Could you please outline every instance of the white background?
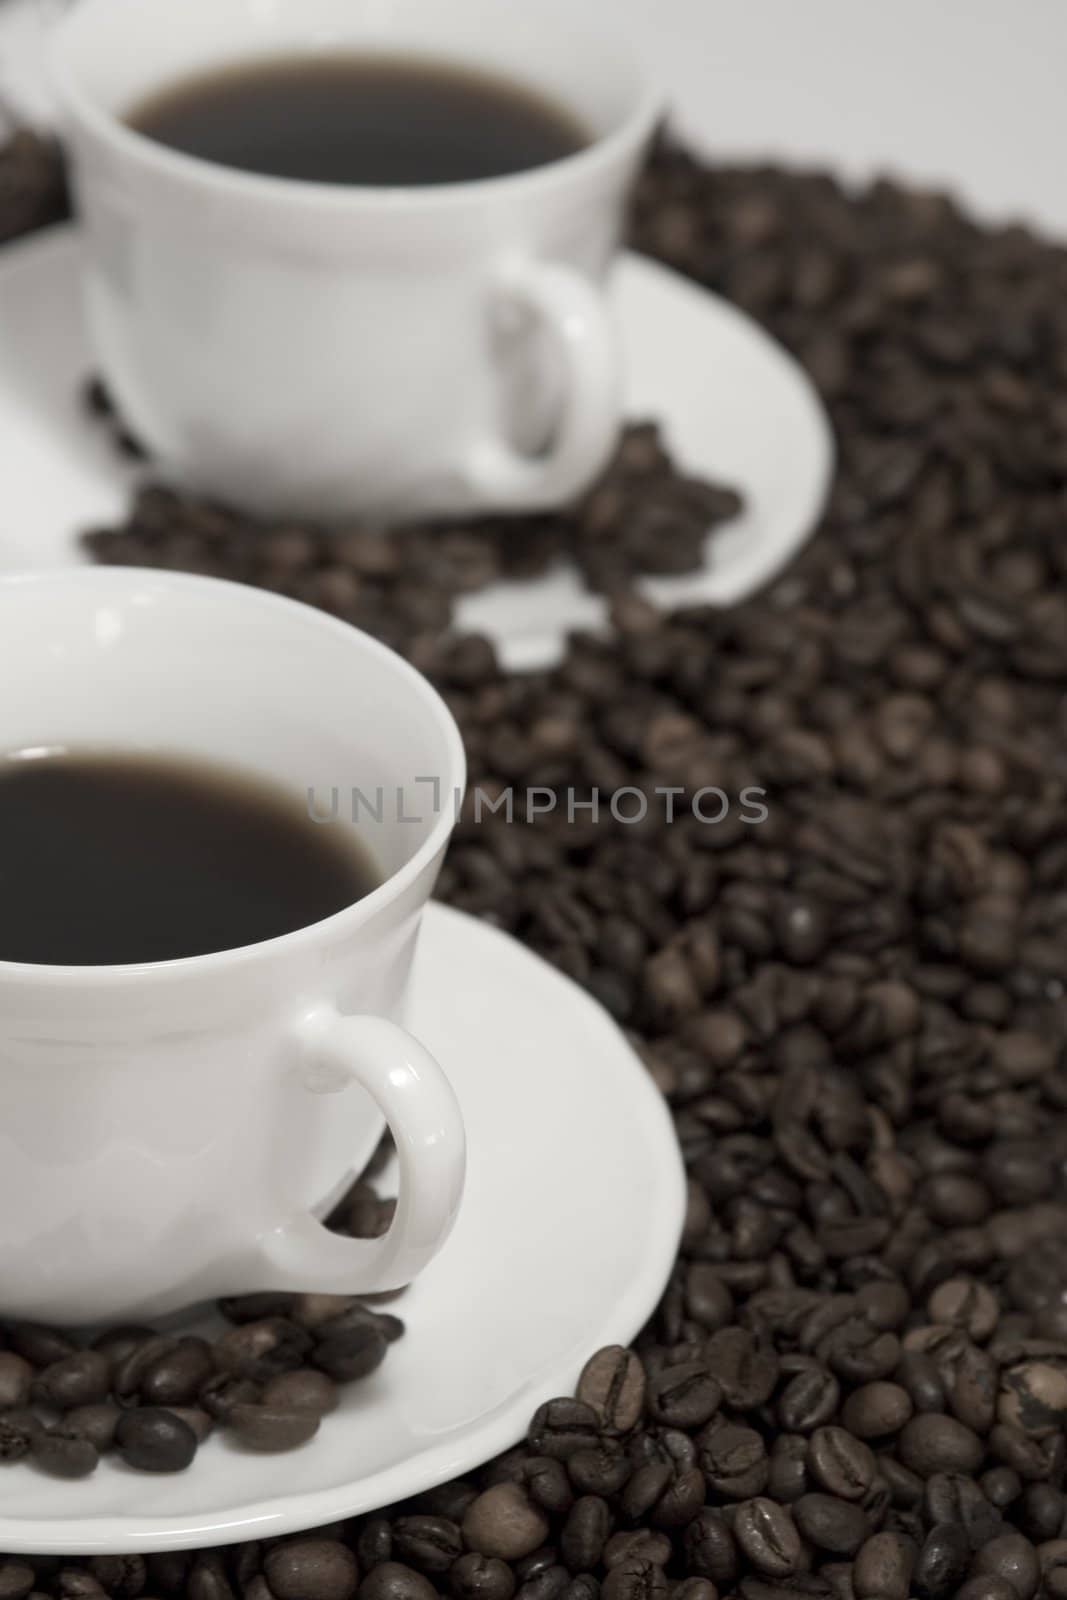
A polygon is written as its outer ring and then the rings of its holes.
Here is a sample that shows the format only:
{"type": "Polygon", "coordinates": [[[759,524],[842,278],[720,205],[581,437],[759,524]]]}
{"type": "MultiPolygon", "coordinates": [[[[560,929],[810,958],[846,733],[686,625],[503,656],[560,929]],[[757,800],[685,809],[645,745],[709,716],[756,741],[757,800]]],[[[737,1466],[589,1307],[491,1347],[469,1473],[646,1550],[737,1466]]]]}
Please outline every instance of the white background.
{"type": "MultiPolygon", "coordinates": [[[[572,10],[602,11],[606,25],[629,30],[673,98],[679,124],[712,154],[830,165],[852,177],[884,169],[931,185],[952,187],[986,217],[1036,220],[1067,239],[1067,0],[569,0],[572,10]]],[[[31,11],[57,0],[0,0],[0,86],[39,100],[31,11]]],[[[501,6],[538,4],[538,0],[500,0],[501,6]]]]}

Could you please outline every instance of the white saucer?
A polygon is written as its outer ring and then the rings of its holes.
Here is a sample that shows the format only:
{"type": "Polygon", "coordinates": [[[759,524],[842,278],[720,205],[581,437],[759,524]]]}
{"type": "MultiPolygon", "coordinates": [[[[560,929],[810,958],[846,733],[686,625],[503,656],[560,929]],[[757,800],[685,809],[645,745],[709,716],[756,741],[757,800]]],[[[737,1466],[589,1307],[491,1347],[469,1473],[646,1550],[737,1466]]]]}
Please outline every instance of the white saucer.
{"type": "Polygon", "coordinates": [[[186,1474],[157,1476],[136,1473],[108,1456],[89,1480],[67,1482],[45,1477],[28,1465],[4,1466],[0,1549],[14,1553],[115,1553],[209,1546],[306,1529],[394,1502],[467,1471],[518,1441],[540,1401],[572,1390],[585,1358],[604,1343],[629,1342],[650,1315],[664,1287],[677,1249],[684,1212],[684,1176],[670,1118],[646,1071],[614,1023],[583,991],[510,938],[460,913],[432,904],[421,935],[409,1023],[448,1071],[461,1102],[469,1139],[469,1178],[459,1221],[441,1255],[393,1307],[408,1327],[375,1376],[348,1389],[341,1409],[325,1420],[317,1437],[298,1451],[268,1457],[243,1452],[220,1437],[209,1439],[186,1474]]]}
{"type": "MultiPolygon", "coordinates": [[[[820,401],[802,369],[758,325],[731,305],[651,261],[627,254],[618,266],[613,289],[624,334],[629,414],[661,421],[669,444],[685,468],[740,490],[746,510],[709,539],[705,569],[685,578],[647,580],[643,589],[660,604],[733,604],[757,590],[778,573],[811,533],[825,502],[833,465],[832,433],[820,401]]],[[[0,251],[0,455],[5,476],[0,511],[0,570],[49,567],[81,560],[75,537],[87,528],[124,517],[131,476],[118,462],[106,431],[87,420],[77,394],[92,365],[81,322],[77,277],[79,243],[73,228],[64,225],[0,251]]],[[[603,626],[606,608],[571,571],[561,569],[536,582],[500,584],[460,602],[458,625],[492,635],[511,671],[543,666],[557,658],[568,631],[603,626]]]]}

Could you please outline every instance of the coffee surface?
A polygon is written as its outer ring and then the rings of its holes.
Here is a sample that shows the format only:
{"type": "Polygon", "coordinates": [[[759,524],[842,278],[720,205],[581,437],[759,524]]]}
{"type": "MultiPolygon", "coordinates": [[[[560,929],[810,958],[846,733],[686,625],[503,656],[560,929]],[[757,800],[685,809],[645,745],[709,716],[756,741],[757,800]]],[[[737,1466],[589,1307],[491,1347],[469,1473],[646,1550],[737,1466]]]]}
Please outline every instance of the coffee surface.
{"type": "Polygon", "coordinates": [[[217,70],[177,82],[134,107],[125,119],[136,131],[187,155],[256,174],[338,185],[385,186],[438,185],[504,176],[535,168],[576,152],[589,142],[589,133],[568,110],[519,83],[435,60],[412,57],[333,55],[288,57],[217,70]]]}
{"type": "Polygon", "coordinates": [[[241,947],[285,934],[332,915],[371,891],[382,880],[374,861],[347,825],[312,822],[305,798],[229,769],[176,758],[117,752],[59,754],[41,759],[0,761],[0,961],[86,966],[165,961],[241,947]]]}

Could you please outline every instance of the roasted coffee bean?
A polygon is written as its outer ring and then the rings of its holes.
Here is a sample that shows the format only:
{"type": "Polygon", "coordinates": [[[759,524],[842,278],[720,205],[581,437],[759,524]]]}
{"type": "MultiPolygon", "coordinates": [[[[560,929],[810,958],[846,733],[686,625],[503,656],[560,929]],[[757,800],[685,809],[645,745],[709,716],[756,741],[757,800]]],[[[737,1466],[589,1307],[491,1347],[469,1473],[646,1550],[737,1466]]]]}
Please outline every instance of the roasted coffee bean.
{"type": "Polygon", "coordinates": [[[697,1514],[685,1530],[684,1539],[688,1571],[713,1580],[722,1591],[727,1592],[740,1573],[740,1553],[731,1528],[720,1510],[708,1507],[697,1514]]]}
{"type": "Polygon", "coordinates": [[[75,1342],[61,1331],[33,1322],[17,1322],[9,1325],[7,1329],[8,1341],[12,1350],[36,1368],[45,1368],[78,1353],[78,1348],[75,1342]]]}
{"type": "Polygon", "coordinates": [[[792,1504],[811,1488],[808,1470],[808,1439],[802,1435],[779,1434],[774,1443],[769,1462],[766,1486],[771,1497],[783,1503],[792,1504]]]}
{"type": "Polygon", "coordinates": [[[871,1526],[863,1510],[855,1504],[827,1494],[811,1493],[800,1497],[792,1506],[793,1516],[797,1527],[804,1538],[818,1549],[842,1556],[854,1556],[870,1533],[871,1526]]]}
{"type": "Polygon", "coordinates": [[[49,1474],[60,1478],[79,1479],[90,1475],[98,1464],[99,1454],[93,1444],[81,1434],[64,1426],[58,1426],[35,1430],[30,1441],[30,1451],[33,1462],[49,1474]]]}
{"type": "Polygon", "coordinates": [[[645,1374],[639,1356],[617,1345],[599,1351],[588,1360],[580,1376],[576,1392],[577,1400],[591,1407],[603,1428],[612,1433],[626,1434],[639,1422],[643,1413],[646,1383],[645,1374]]]}
{"type": "Polygon", "coordinates": [[[697,1438],[700,1448],[699,1463],[709,1485],[720,1494],[735,1500],[758,1495],[767,1483],[768,1461],[763,1439],[756,1431],[720,1417],[714,1417],[697,1438]]]}
{"type": "Polygon", "coordinates": [[[158,1472],[171,1472],[184,1470],[192,1463],[197,1450],[197,1438],[192,1429],[173,1413],[159,1407],[145,1407],[128,1411],[122,1416],[115,1430],[114,1443],[126,1464],[143,1471],[158,1472]]]}
{"type": "Polygon", "coordinates": [[[24,1408],[29,1401],[31,1384],[34,1376],[34,1368],[31,1363],[12,1351],[0,1350],[0,1410],[24,1408]]]}
{"type": "Polygon", "coordinates": [[[938,1473],[974,1473],[980,1467],[985,1453],[981,1440],[972,1430],[951,1417],[931,1414],[921,1414],[910,1419],[901,1430],[898,1447],[902,1463],[926,1478],[938,1473]]]}
{"type": "Polygon", "coordinates": [[[335,1332],[333,1324],[326,1324],[325,1335],[315,1345],[310,1357],[314,1365],[336,1381],[347,1383],[367,1376],[379,1366],[385,1358],[388,1341],[380,1327],[368,1324],[356,1326],[335,1332]]]}
{"type": "Polygon", "coordinates": [[[320,1417],[311,1410],[258,1403],[238,1403],[229,1411],[225,1419],[237,1440],[247,1449],[267,1453],[292,1450],[308,1442],[319,1431],[320,1417]]]}
{"type": "Polygon", "coordinates": [[[15,1558],[0,1559],[0,1600],[25,1600],[35,1586],[35,1573],[33,1567],[15,1558]]]}
{"type": "MultiPolygon", "coordinates": [[[[358,1589],[360,1600],[434,1600],[437,1592],[425,1576],[399,1563],[383,1562],[364,1578],[358,1589]]],[[[508,1589],[508,1596],[514,1591],[508,1589]]],[[[452,1591],[458,1594],[466,1591],[452,1591]]]]}
{"type": "Polygon", "coordinates": [[[17,1408],[11,1411],[0,1414],[0,1463],[13,1462],[23,1459],[29,1452],[36,1436],[42,1431],[43,1424],[30,1409],[17,1408]]]}
{"type": "MultiPolygon", "coordinates": [[[[459,1600],[511,1600],[517,1582],[510,1566],[503,1560],[471,1551],[458,1558],[449,1570],[448,1581],[449,1592],[459,1600]]],[[[384,1594],[379,1600],[389,1600],[384,1594]]]]}
{"type": "MultiPolygon", "coordinates": [[[[264,1562],[264,1575],[276,1600],[352,1600],[360,1583],[356,1560],[347,1546],[337,1539],[301,1538],[294,1541],[277,1545],[267,1555],[264,1562]]],[[[386,1569],[376,1569],[379,1575],[386,1569]]]]}
{"type": "Polygon", "coordinates": [[[763,1496],[741,1502],[734,1515],[733,1532],[743,1554],[758,1571],[773,1577],[787,1577],[800,1567],[802,1555],[802,1544],[790,1510],[763,1496]]]}
{"type": "Polygon", "coordinates": [[[837,1411],[840,1398],[840,1387],[835,1377],[825,1368],[815,1365],[799,1372],[790,1380],[780,1395],[777,1403],[779,1419],[786,1429],[795,1433],[807,1433],[831,1421],[837,1411]]]}
{"type": "Polygon", "coordinates": [[[704,1360],[669,1365],[653,1374],[648,1382],[646,1401],[649,1414],[654,1420],[671,1427],[692,1428],[701,1426],[717,1411],[723,1397],[722,1387],[711,1375],[704,1360]]]}
{"type": "Polygon", "coordinates": [[[611,1530],[612,1518],[608,1503],[600,1496],[584,1496],[576,1501],[568,1514],[560,1534],[560,1553],[563,1563],[574,1573],[593,1570],[599,1562],[611,1530]]]}
{"type": "Polygon", "coordinates": [[[912,1400],[904,1388],[895,1383],[878,1381],[859,1387],[846,1399],[841,1413],[844,1426],[857,1437],[865,1440],[882,1438],[898,1433],[913,1414],[912,1400]]]}
{"type": "Polygon", "coordinates": [[[250,1379],[234,1377],[227,1373],[218,1373],[203,1385],[198,1396],[198,1405],[216,1421],[222,1423],[228,1422],[236,1406],[257,1404],[262,1398],[262,1388],[250,1379]]]}
{"type": "Polygon", "coordinates": [[[853,1586],[856,1600],[905,1600],[911,1591],[911,1582],[918,1552],[913,1540],[903,1533],[892,1531],[883,1531],[874,1534],[864,1542],[858,1552],[853,1570],[853,1586]]]}
{"type": "Polygon", "coordinates": [[[661,1567],[644,1560],[631,1559],[615,1565],[606,1575],[601,1585],[601,1600],[666,1600],[668,1589],[667,1579],[661,1567]]]}
{"type": "Polygon", "coordinates": [[[64,1429],[83,1435],[102,1454],[111,1448],[122,1411],[113,1402],[101,1402],[75,1407],[67,1412],[64,1418],[64,1429]]]}
{"type": "Polygon", "coordinates": [[[486,1556],[512,1561],[530,1553],[543,1543],[549,1531],[548,1519],[518,1484],[504,1482],[487,1489],[470,1506],[463,1521],[462,1530],[464,1540],[470,1549],[486,1556]]]}
{"type": "Polygon", "coordinates": [[[336,1408],[339,1398],[337,1386],[326,1374],[306,1367],[276,1376],[268,1381],[263,1388],[262,1399],[264,1404],[284,1409],[307,1410],[319,1416],[325,1416],[336,1408]]]}
{"type": "Polygon", "coordinates": [[[443,1517],[428,1515],[413,1515],[397,1519],[393,1525],[393,1551],[399,1561],[430,1575],[447,1572],[453,1563],[464,1552],[460,1529],[455,1523],[443,1517]]]}
{"type": "Polygon", "coordinates": [[[34,1398],[59,1410],[67,1410],[73,1407],[100,1402],[108,1396],[111,1379],[111,1368],[107,1357],[100,1352],[84,1350],[62,1358],[44,1368],[33,1382],[34,1398]]]}
{"type": "Polygon", "coordinates": [[[931,1322],[948,1324],[963,1329],[972,1339],[981,1342],[988,1338],[996,1328],[1000,1307],[996,1296],[986,1285],[964,1278],[954,1278],[942,1282],[929,1297],[927,1308],[931,1322]]]}
{"type": "Polygon", "coordinates": [[[131,1343],[127,1340],[122,1341],[111,1357],[112,1372],[111,1387],[116,1398],[123,1402],[135,1403],[138,1397],[141,1383],[145,1373],[159,1360],[173,1352],[178,1346],[179,1340],[168,1336],[151,1334],[146,1338],[137,1338],[131,1343]]]}
{"type": "Polygon", "coordinates": [[[605,1437],[597,1446],[578,1450],[566,1459],[566,1472],[575,1492],[609,1495],[619,1493],[631,1475],[632,1465],[627,1454],[615,1440],[605,1437]]]}
{"type": "Polygon", "coordinates": [[[779,1374],[779,1360],[772,1347],[761,1343],[746,1329],[735,1327],[718,1329],[707,1341],[705,1357],[709,1372],[720,1387],[725,1400],[731,1407],[740,1410],[753,1409],[765,1403],[773,1392],[779,1374]]]}
{"type": "Polygon", "coordinates": [[[922,1600],[941,1600],[956,1589],[968,1570],[971,1559],[971,1548],[965,1529],[958,1522],[941,1522],[934,1524],[927,1536],[919,1555],[914,1576],[915,1587],[922,1600]]]}
{"type": "Polygon", "coordinates": [[[1041,1571],[1038,1553],[1031,1542],[1020,1534],[1008,1533],[988,1542],[975,1554],[971,1568],[972,1576],[986,1575],[1004,1580],[1010,1585],[1018,1600],[1032,1600],[1041,1580],[1041,1571]]]}
{"type": "MultiPolygon", "coordinates": [[[[312,1345],[312,1339],[307,1332],[283,1317],[271,1317],[242,1324],[228,1330],[217,1342],[214,1349],[214,1364],[223,1373],[261,1383],[301,1365],[312,1345]]],[[[172,1358],[178,1353],[176,1349],[166,1353],[172,1358]]]]}
{"type": "Polygon", "coordinates": [[[615,1533],[606,1543],[603,1554],[603,1564],[608,1570],[626,1561],[641,1559],[663,1568],[670,1560],[672,1552],[671,1540],[663,1533],[649,1528],[615,1533]]]}
{"type": "Polygon", "coordinates": [[[530,1447],[535,1453],[557,1459],[566,1460],[581,1450],[598,1445],[601,1432],[599,1415],[590,1404],[576,1399],[561,1398],[548,1401],[538,1408],[531,1422],[528,1436],[530,1447]]]}
{"type": "Polygon", "coordinates": [[[180,1340],[174,1348],[160,1356],[146,1368],[140,1379],[139,1392],[144,1404],[165,1407],[187,1405],[195,1401],[203,1384],[211,1377],[215,1370],[215,1361],[210,1347],[204,1339],[187,1337],[180,1340]]]}
{"type": "MultiPolygon", "coordinates": [[[[876,1475],[876,1463],[873,1454],[867,1445],[840,1427],[820,1427],[811,1436],[807,1451],[808,1468],[815,1481],[829,1493],[845,1500],[853,1501],[862,1499],[869,1491],[876,1475]]],[[[905,1466],[913,1464],[904,1459],[905,1466]]]]}

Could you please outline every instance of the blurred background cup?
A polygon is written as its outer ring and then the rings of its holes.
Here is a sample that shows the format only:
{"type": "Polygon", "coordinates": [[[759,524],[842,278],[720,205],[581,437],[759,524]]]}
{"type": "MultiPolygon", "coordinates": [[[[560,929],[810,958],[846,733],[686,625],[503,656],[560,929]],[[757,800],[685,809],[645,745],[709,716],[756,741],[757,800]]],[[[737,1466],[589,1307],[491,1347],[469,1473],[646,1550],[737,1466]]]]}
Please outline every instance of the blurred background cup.
{"type": "Polygon", "coordinates": [[[623,231],[627,194],[658,120],[659,103],[605,15],[597,20],[486,0],[80,0],[51,30],[51,60],[84,228],[87,306],[97,361],[127,423],[180,482],[253,511],[341,518],[366,513],[387,517],[558,507],[587,488],[610,456],[621,421],[620,349],[605,297],[604,278],[623,231]],[[413,54],[490,73],[542,93],[577,117],[591,138],[577,153],[516,175],[448,185],[389,189],[334,186],[261,176],[190,158],[130,130],[122,118],[148,95],[199,72],[307,52],[413,54]]]}

